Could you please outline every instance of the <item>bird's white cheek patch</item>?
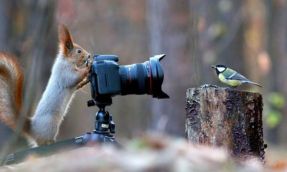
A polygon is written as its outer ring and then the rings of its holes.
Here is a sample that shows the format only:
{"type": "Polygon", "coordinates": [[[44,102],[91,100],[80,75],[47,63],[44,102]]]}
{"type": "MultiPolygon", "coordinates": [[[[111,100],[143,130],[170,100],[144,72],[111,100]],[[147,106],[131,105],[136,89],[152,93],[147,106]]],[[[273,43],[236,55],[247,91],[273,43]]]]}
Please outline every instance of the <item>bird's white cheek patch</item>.
{"type": "Polygon", "coordinates": [[[223,67],[219,67],[216,69],[220,72],[222,72],[226,69],[223,67]]]}

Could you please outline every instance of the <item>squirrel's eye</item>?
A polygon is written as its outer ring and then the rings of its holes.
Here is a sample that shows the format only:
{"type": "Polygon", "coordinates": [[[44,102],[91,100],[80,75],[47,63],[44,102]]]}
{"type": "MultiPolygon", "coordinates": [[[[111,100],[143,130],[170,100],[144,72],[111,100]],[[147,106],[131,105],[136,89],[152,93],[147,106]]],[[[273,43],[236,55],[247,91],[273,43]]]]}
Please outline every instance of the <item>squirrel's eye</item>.
{"type": "Polygon", "coordinates": [[[82,52],[79,48],[77,51],[77,53],[81,53],[82,52]]]}

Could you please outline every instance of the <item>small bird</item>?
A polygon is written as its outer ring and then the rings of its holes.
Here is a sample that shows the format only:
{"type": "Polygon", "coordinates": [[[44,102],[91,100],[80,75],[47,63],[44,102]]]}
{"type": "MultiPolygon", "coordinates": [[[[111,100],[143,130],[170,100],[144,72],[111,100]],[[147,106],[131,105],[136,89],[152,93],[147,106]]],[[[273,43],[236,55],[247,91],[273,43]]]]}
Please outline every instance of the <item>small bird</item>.
{"type": "Polygon", "coordinates": [[[234,70],[223,65],[215,65],[217,66],[212,65],[211,67],[215,69],[216,71],[216,73],[220,81],[232,87],[236,87],[241,85],[242,84],[246,83],[256,85],[260,87],[263,87],[260,84],[253,82],[249,80],[244,76],[234,70]]]}

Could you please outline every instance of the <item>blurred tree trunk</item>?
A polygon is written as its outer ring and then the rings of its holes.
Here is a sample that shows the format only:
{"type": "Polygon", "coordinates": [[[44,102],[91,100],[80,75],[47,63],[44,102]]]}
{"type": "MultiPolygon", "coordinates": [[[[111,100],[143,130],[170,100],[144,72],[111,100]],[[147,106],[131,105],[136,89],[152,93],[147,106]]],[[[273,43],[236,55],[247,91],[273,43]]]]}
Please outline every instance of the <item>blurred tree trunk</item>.
{"type": "Polygon", "coordinates": [[[261,83],[262,81],[262,73],[260,70],[259,65],[260,55],[264,54],[266,50],[266,9],[264,1],[260,0],[245,0],[243,4],[243,8],[244,22],[245,20],[244,27],[244,36],[243,34],[244,40],[243,45],[245,66],[250,79],[257,82],[261,83]]]}
{"type": "Polygon", "coordinates": [[[191,60],[188,50],[189,49],[188,44],[189,37],[188,33],[189,27],[189,6],[188,1],[183,0],[175,1],[147,0],[147,11],[148,25],[150,36],[150,50],[151,54],[161,54],[163,53],[167,55],[165,59],[161,62],[163,66],[165,74],[163,89],[166,92],[170,95],[170,99],[166,100],[153,100],[151,105],[152,109],[152,128],[154,129],[163,130],[168,133],[184,135],[184,108],[185,106],[184,97],[186,89],[190,86],[191,82],[191,60]],[[171,68],[177,68],[176,72],[172,71],[171,68]],[[183,78],[179,78],[179,76],[187,76],[183,78]]]}
{"type": "Polygon", "coordinates": [[[1,1],[0,10],[0,24],[1,22],[0,29],[0,46],[1,50],[7,50],[8,46],[8,39],[10,28],[9,22],[11,21],[11,15],[10,17],[9,13],[11,10],[12,2],[14,1],[1,1]]]}
{"type": "Polygon", "coordinates": [[[188,31],[189,35],[188,34],[189,42],[189,46],[190,48],[189,53],[191,56],[191,69],[192,75],[190,75],[192,83],[191,83],[190,87],[193,86],[198,86],[202,80],[206,79],[205,75],[203,76],[198,75],[203,72],[203,63],[201,57],[202,57],[202,53],[200,43],[200,28],[199,24],[202,18],[202,12],[203,12],[201,8],[198,8],[202,5],[205,5],[206,2],[202,2],[198,0],[189,0],[189,18],[190,26],[188,31]]]}
{"type": "Polygon", "coordinates": [[[210,83],[215,80],[218,81],[210,67],[211,65],[218,64],[224,64],[229,65],[238,70],[243,70],[241,66],[243,66],[242,57],[242,14],[241,10],[242,6],[242,1],[230,0],[227,1],[223,0],[207,0],[203,1],[197,0],[189,0],[190,4],[191,18],[191,23],[195,23],[195,27],[189,32],[191,33],[195,31],[196,33],[191,39],[191,52],[196,58],[192,60],[192,64],[197,64],[192,68],[198,68],[197,73],[199,79],[196,83],[204,81],[204,83],[210,83]],[[195,45],[195,48],[192,46],[195,45]]]}
{"type": "MultiPolygon", "coordinates": [[[[280,0],[274,0],[271,5],[270,16],[271,16],[270,21],[270,39],[269,43],[270,53],[273,61],[272,68],[272,74],[270,78],[269,82],[271,82],[271,89],[276,92],[279,92],[283,94],[286,99],[287,95],[287,79],[285,75],[287,74],[287,50],[286,52],[287,42],[286,38],[287,36],[287,2],[280,0]]],[[[287,108],[285,103],[285,107],[282,112],[283,116],[283,120],[281,121],[281,125],[279,129],[281,131],[286,131],[287,129],[286,125],[287,119],[287,108]]],[[[287,142],[286,133],[282,132],[280,133],[280,138],[284,139],[285,144],[287,142]]],[[[272,133],[275,134],[277,133],[272,133]]]]}

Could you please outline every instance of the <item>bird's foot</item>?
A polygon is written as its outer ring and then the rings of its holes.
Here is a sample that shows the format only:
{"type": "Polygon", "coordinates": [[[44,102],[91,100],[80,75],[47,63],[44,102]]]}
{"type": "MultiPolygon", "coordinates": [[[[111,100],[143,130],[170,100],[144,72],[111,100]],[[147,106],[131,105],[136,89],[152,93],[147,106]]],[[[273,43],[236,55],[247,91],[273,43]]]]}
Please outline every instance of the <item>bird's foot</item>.
{"type": "Polygon", "coordinates": [[[226,87],[226,89],[235,90],[239,89],[238,88],[238,86],[229,86],[231,87],[226,87]]]}
{"type": "Polygon", "coordinates": [[[204,84],[200,86],[201,89],[212,88],[218,88],[218,86],[216,85],[208,84],[204,84]]]}

